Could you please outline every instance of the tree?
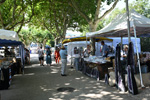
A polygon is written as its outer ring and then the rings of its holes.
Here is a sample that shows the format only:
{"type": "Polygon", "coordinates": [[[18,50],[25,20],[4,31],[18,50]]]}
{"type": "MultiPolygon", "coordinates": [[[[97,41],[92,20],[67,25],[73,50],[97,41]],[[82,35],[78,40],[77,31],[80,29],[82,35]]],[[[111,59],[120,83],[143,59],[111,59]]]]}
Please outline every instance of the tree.
{"type": "Polygon", "coordinates": [[[138,2],[135,2],[135,1],[131,4],[130,4],[129,8],[132,9],[134,9],[139,13],[149,18],[150,18],[150,3],[149,5],[150,0],[138,0],[138,2]]]}
{"type": "MultiPolygon", "coordinates": [[[[70,4],[77,12],[81,16],[86,20],[89,25],[89,31],[92,32],[96,31],[98,24],[104,17],[112,11],[118,2],[120,0],[70,0],[70,4]],[[113,2],[114,2],[111,7],[107,10],[106,10],[104,14],[101,14],[102,9],[103,7],[103,3],[107,2],[108,6],[109,5],[113,2]]],[[[93,38],[92,41],[92,55],[95,55],[95,42],[93,38]]]]}
{"type": "Polygon", "coordinates": [[[39,29],[41,28],[37,29],[33,27],[28,28],[30,29],[22,29],[19,34],[19,36],[21,40],[26,46],[30,44],[32,43],[30,42],[34,42],[42,45],[45,46],[45,44],[46,44],[49,39],[50,41],[49,42],[53,41],[54,40],[52,35],[50,34],[49,33],[49,32],[45,30],[43,30],[39,29]]]}
{"type": "Polygon", "coordinates": [[[62,41],[65,37],[66,33],[66,30],[71,27],[74,28],[78,27],[79,25],[80,24],[76,22],[79,22],[83,24],[85,21],[79,16],[78,15],[73,8],[68,5],[68,3],[65,3],[60,0],[46,0],[42,2],[41,2],[39,6],[39,14],[33,17],[36,19],[32,20],[33,24],[37,26],[38,27],[42,27],[42,29],[47,29],[50,33],[51,34],[52,34],[54,38],[55,36],[55,45],[58,44],[58,41],[62,41]],[[38,22],[35,20],[40,19],[38,22]]]}
{"type": "MultiPolygon", "coordinates": [[[[133,9],[139,13],[149,18],[150,18],[150,8],[149,10],[150,7],[149,0],[137,0],[139,1],[134,1],[130,4],[129,5],[129,10],[132,10],[133,9]]],[[[120,9],[116,8],[116,10],[115,8],[107,19],[106,17],[104,24],[105,22],[105,25],[109,24],[118,14],[122,14],[126,13],[126,8],[120,9]]]]}
{"type": "Polygon", "coordinates": [[[6,1],[7,0],[0,0],[0,5],[6,1]]]}
{"type": "Polygon", "coordinates": [[[35,0],[7,0],[1,4],[0,9],[0,28],[10,30],[14,30],[14,28],[19,27],[17,31],[18,34],[19,32],[24,24],[25,24],[31,21],[32,16],[33,17],[35,13],[34,12],[35,7],[36,9],[36,4],[39,3],[35,0]]]}

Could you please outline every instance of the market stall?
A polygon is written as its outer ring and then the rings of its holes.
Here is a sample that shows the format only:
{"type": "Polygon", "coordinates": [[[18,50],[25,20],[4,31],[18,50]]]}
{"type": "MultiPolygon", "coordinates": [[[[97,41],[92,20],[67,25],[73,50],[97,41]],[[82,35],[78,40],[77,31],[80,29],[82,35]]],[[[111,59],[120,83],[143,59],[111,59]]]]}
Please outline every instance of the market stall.
{"type": "MultiPolygon", "coordinates": [[[[128,49],[131,49],[133,45],[136,45],[137,59],[138,60],[134,62],[136,63],[138,62],[138,64],[137,64],[139,69],[140,76],[141,82],[141,86],[144,87],[142,78],[140,62],[139,58],[138,47],[136,37],[150,32],[150,19],[149,19],[133,10],[131,10],[129,15],[130,25],[130,33],[131,31],[130,35],[135,37],[135,44],[131,45],[132,46],[128,49]]],[[[126,14],[121,14],[115,18],[112,22],[102,29],[98,31],[89,33],[86,34],[87,37],[97,37],[101,36],[108,37],[123,37],[128,36],[127,29],[127,18],[126,14]]],[[[132,85],[131,85],[134,79],[134,73],[133,75],[135,65],[132,63],[134,63],[133,58],[134,58],[133,53],[135,52],[131,52],[131,55],[128,55],[128,61],[130,61],[129,59],[132,59],[132,62],[127,64],[128,68],[127,66],[128,69],[131,68],[131,70],[132,71],[128,70],[128,76],[131,75],[131,77],[128,77],[128,82],[132,82],[130,83],[129,83],[132,88],[132,85]],[[133,66],[133,70],[132,68],[133,66]]],[[[130,87],[128,87],[129,89],[129,93],[130,91],[133,95],[135,91],[132,90],[133,88],[130,90],[130,87]]],[[[117,81],[119,77],[121,79],[120,82],[123,80],[120,75],[121,75],[121,74],[116,78],[117,80],[115,81],[117,81]]],[[[120,57],[117,58],[120,59],[120,57]]],[[[117,66],[116,64],[115,67],[117,66]]],[[[118,62],[120,62],[119,60],[118,62]]],[[[120,66],[119,64],[118,66],[120,66]]],[[[117,84],[118,86],[118,83],[117,84]]]]}
{"type": "Polygon", "coordinates": [[[2,54],[0,57],[0,77],[1,75],[0,84],[0,89],[7,89],[9,86],[11,82],[11,78],[14,74],[18,73],[22,73],[24,70],[24,47],[22,43],[21,41],[20,43],[18,36],[16,32],[7,30],[0,30],[0,40],[1,52],[2,50],[1,54],[2,54]],[[19,54],[17,55],[15,55],[14,49],[15,47],[19,49],[17,53],[19,54]]]}
{"type": "Polygon", "coordinates": [[[91,56],[87,58],[84,58],[81,67],[82,65],[82,72],[87,75],[91,77],[93,77],[97,79],[98,80],[104,79],[106,73],[107,75],[108,71],[108,68],[111,67],[112,67],[112,62],[109,60],[101,56],[91,56]]]}
{"type": "Polygon", "coordinates": [[[68,58],[67,56],[68,61],[71,61],[71,64],[74,63],[75,69],[78,70],[82,71],[85,74],[92,77],[97,78],[95,79],[99,80],[104,78],[104,74],[107,73],[108,73],[108,68],[106,68],[112,66],[112,64],[110,60],[106,60],[104,57],[100,56],[100,46],[101,42],[99,41],[105,41],[106,43],[110,43],[114,40],[107,38],[103,37],[99,37],[95,38],[96,40],[96,45],[95,43],[96,49],[95,53],[96,51],[97,56],[93,57],[95,56],[85,56],[85,54],[80,52],[82,51],[83,53],[87,49],[87,45],[90,45],[89,39],[91,38],[81,37],[75,37],[77,38],[65,39],[63,42],[65,46],[67,42],[67,46],[68,58]],[[81,54],[78,55],[78,53],[76,54],[76,52],[78,52],[81,54]],[[78,61],[74,60],[75,58],[76,60],[76,57],[78,61]],[[77,55],[80,57],[77,58],[77,55]],[[81,51],[80,49],[81,47],[82,49],[81,51]],[[78,49],[80,50],[78,51],[76,50],[78,49]],[[75,49],[73,48],[78,47],[75,49]],[[75,63],[78,62],[77,64],[75,63]]]}
{"type": "MultiPolygon", "coordinates": [[[[63,40],[62,44],[67,45],[67,52],[68,54],[67,61],[72,64],[73,62],[72,61],[74,60],[72,60],[74,57],[75,56],[74,51],[74,47],[82,48],[83,49],[82,53],[86,47],[87,49],[87,45],[88,45],[91,43],[89,42],[90,38],[86,38],[85,36],[82,37],[76,37],[63,40]]],[[[96,42],[95,47],[96,45],[96,51],[95,51],[97,55],[100,55],[100,52],[98,52],[100,49],[100,44],[99,46],[100,42],[100,41],[104,41],[109,43],[113,41],[113,39],[111,39],[103,37],[97,37],[95,38],[96,42]]]]}

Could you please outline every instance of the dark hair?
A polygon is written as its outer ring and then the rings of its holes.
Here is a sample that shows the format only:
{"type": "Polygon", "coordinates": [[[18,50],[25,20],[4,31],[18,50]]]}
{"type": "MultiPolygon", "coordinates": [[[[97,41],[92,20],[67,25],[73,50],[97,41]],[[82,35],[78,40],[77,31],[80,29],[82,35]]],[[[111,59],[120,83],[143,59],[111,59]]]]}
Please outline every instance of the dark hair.
{"type": "Polygon", "coordinates": [[[41,49],[43,48],[41,47],[40,47],[41,49]]]}
{"type": "Polygon", "coordinates": [[[102,41],[100,42],[104,44],[104,41],[102,41]]]}

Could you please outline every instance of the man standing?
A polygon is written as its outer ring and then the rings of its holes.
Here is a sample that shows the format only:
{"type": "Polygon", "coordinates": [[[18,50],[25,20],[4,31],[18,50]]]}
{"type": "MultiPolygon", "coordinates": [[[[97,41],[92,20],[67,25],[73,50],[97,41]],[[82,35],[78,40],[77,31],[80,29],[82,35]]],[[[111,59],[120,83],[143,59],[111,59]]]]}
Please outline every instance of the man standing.
{"type": "Polygon", "coordinates": [[[108,53],[108,46],[103,42],[105,41],[101,41],[102,49],[99,51],[101,52],[103,57],[107,57],[108,53]]]}
{"type": "Polygon", "coordinates": [[[67,51],[66,51],[64,46],[62,46],[60,52],[59,51],[60,55],[62,64],[61,65],[61,76],[66,76],[65,72],[66,73],[67,57],[67,51]]]}
{"type": "Polygon", "coordinates": [[[42,49],[42,47],[40,47],[40,49],[38,51],[39,58],[40,64],[40,66],[44,66],[44,53],[42,49]]]}
{"type": "Polygon", "coordinates": [[[75,47],[73,51],[74,51],[74,56],[73,54],[74,60],[74,66],[77,71],[79,70],[79,59],[80,57],[79,52],[79,48],[75,47]]]}

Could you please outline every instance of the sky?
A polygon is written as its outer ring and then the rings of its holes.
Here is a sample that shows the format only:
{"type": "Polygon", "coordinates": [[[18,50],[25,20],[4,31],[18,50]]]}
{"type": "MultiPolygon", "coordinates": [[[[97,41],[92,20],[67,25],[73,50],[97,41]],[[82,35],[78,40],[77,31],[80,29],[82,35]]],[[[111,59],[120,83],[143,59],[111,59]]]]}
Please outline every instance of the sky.
{"type": "MultiPolygon", "coordinates": [[[[67,32],[66,36],[79,36],[83,33],[75,31],[67,30],[67,32]]],[[[118,2],[115,8],[117,8],[121,9],[126,7],[126,5],[124,1],[125,0],[122,0],[118,2]]],[[[133,2],[134,1],[136,0],[128,0],[128,2],[129,4],[133,2]]],[[[104,8],[109,9],[109,6],[107,6],[104,8]]]]}
{"type": "Polygon", "coordinates": [[[83,33],[75,31],[67,30],[66,34],[67,32],[66,36],[79,36],[83,33]]]}

